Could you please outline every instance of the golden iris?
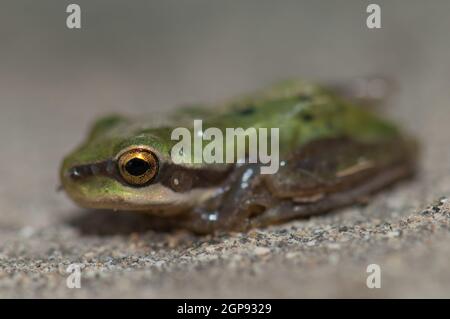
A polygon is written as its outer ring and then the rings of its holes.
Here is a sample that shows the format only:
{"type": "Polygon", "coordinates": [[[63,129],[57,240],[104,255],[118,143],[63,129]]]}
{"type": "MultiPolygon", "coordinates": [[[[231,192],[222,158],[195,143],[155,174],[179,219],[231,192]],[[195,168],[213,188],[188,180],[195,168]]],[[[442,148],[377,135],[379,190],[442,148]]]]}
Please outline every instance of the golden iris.
{"type": "Polygon", "coordinates": [[[121,154],[118,158],[118,165],[119,171],[123,179],[129,184],[135,186],[142,186],[146,185],[152,181],[156,175],[158,171],[158,159],[154,153],[146,149],[140,148],[135,148],[127,151],[121,154]]]}

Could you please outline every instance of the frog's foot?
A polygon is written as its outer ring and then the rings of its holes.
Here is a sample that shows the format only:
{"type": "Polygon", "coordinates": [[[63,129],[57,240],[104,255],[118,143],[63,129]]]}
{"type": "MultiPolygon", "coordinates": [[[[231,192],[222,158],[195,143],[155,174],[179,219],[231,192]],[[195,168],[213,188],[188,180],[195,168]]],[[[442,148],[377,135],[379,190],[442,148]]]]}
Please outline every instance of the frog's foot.
{"type": "Polygon", "coordinates": [[[249,191],[239,194],[233,194],[237,196],[230,198],[225,198],[218,207],[201,206],[194,209],[182,217],[179,218],[177,222],[178,227],[186,228],[196,233],[202,234],[213,233],[223,231],[237,231],[241,232],[246,231],[252,227],[251,220],[256,217],[265,213],[268,208],[278,205],[279,200],[272,196],[267,191],[263,193],[259,192],[255,193],[249,191]]]}

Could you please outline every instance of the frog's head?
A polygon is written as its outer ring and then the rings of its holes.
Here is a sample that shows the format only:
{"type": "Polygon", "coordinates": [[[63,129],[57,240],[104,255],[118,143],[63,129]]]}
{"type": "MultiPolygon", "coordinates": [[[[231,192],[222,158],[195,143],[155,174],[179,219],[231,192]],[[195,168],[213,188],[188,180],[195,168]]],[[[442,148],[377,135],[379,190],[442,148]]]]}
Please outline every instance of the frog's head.
{"type": "Polygon", "coordinates": [[[170,140],[171,128],[148,129],[141,125],[134,125],[125,118],[116,116],[110,116],[99,121],[95,124],[86,142],[64,159],[60,174],[63,188],[72,199],[80,205],[87,208],[138,211],[147,211],[162,215],[173,214],[190,208],[212,196],[229,172],[218,169],[213,171],[199,167],[178,165],[173,163],[170,156],[170,151],[174,142],[170,140]]]}

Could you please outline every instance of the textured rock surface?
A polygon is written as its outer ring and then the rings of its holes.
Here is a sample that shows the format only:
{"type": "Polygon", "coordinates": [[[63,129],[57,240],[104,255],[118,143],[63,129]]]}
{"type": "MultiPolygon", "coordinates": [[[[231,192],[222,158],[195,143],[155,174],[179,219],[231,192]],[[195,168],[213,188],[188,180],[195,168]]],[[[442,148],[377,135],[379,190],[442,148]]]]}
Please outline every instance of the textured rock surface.
{"type": "Polygon", "coordinates": [[[426,297],[450,297],[450,221],[450,124],[450,82],[448,1],[436,1],[429,9],[420,1],[379,2],[382,7],[383,29],[374,31],[365,28],[365,3],[360,1],[347,1],[345,6],[327,3],[287,1],[249,1],[239,4],[198,1],[181,5],[179,1],[139,2],[129,6],[110,1],[108,8],[99,2],[78,1],[85,13],[82,31],[69,31],[64,27],[65,6],[57,1],[25,1],[4,3],[8,10],[0,10],[0,101],[1,105],[0,132],[0,297],[426,297]],[[89,123],[97,115],[110,112],[138,114],[150,111],[160,113],[179,103],[218,99],[259,87],[283,77],[300,76],[315,80],[345,81],[356,76],[379,73],[395,78],[398,90],[383,111],[418,137],[422,145],[421,166],[417,178],[376,195],[366,207],[356,206],[318,217],[242,234],[236,233],[196,238],[187,232],[161,233],[153,231],[141,215],[85,211],[77,208],[61,193],[55,192],[60,159],[81,140],[89,123]],[[66,267],[72,263],[82,263],[82,289],[66,288],[66,267]],[[373,263],[380,265],[382,272],[382,289],[367,289],[366,284],[366,267],[373,263]]]}

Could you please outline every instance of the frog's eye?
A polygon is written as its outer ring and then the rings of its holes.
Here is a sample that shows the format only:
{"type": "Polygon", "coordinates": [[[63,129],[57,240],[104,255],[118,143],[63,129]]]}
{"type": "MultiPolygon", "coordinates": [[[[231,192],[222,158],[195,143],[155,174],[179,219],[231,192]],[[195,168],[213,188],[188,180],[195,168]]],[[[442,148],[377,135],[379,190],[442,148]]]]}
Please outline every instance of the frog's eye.
{"type": "Polygon", "coordinates": [[[123,179],[129,184],[135,186],[144,186],[151,182],[157,174],[158,170],[158,160],[155,154],[148,150],[139,148],[137,149],[130,150],[121,154],[118,159],[118,165],[119,171],[123,179]]]}

